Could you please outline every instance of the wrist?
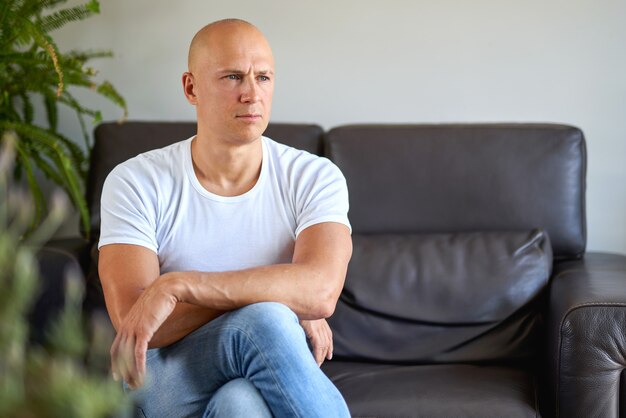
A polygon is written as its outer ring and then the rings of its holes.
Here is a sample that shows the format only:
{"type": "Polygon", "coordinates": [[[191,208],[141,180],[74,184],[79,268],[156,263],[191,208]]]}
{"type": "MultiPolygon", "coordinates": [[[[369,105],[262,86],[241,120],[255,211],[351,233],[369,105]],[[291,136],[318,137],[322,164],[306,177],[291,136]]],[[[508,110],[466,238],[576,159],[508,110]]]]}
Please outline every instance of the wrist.
{"type": "Polygon", "coordinates": [[[188,291],[189,286],[186,283],[184,275],[179,272],[169,272],[171,273],[166,273],[161,276],[159,281],[160,281],[164,291],[168,294],[172,296],[178,303],[186,301],[189,298],[188,291]]]}

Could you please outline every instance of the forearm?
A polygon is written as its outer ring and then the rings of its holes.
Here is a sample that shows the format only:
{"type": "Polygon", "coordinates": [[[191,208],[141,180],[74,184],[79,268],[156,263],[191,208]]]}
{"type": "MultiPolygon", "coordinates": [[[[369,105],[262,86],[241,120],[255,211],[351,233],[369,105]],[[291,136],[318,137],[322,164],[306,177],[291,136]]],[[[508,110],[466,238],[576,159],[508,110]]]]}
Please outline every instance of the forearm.
{"type": "Polygon", "coordinates": [[[225,311],[229,311],[257,302],[273,301],[287,305],[302,319],[314,320],[329,317],[333,312],[344,282],[352,247],[348,229],[344,225],[330,223],[315,225],[304,230],[297,239],[292,263],[266,266],[231,272],[171,272],[159,276],[159,266],[156,254],[140,246],[126,245],[116,245],[104,246],[101,250],[99,268],[108,310],[117,332],[128,322],[135,323],[146,335],[151,347],[160,347],[172,344],[225,311]],[[130,312],[135,312],[136,319],[129,320],[130,312]]]}
{"type": "Polygon", "coordinates": [[[342,287],[345,273],[332,275],[332,272],[311,265],[294,263],[274,265],[229,272],[187,272],[171,273],[167,279],[169,289],[178,301],[221,311],[228,311],[257,302],[272,301],[282,303],[289,307],[302,319],[318,319],[330,316],[333,312],[342,287]]]}
{"type": "Polygon", "coordinates": [[[167,346],[176,342],[205,324],[221,315],[224,312],[217,310],[185,303],[178,303],[171,315],[167,319],[160,327],[154,335],[149,344],[149,348],[158,348],[167,346]]]}
{"type": "Polygon", "coordinates": [[[352,247],[348,229],[345,225],[328,222],[312,226],[301,232],[296,242],[292,264],[274,265],[230,272],[171,272],[159,276],[159,264],[155,253],[139,246],[117,244],[103,247],[100,254],[99,269],[109,313],[118,333],[111,348],[113,376],[125,379],[132,388],[142,386],[145,373],[147,349],[171,344],[221,313],[258,302],[273,301],[287,305],[302,319],[318,319],[330,316],[333,312],[344,282],[352,247]]]}

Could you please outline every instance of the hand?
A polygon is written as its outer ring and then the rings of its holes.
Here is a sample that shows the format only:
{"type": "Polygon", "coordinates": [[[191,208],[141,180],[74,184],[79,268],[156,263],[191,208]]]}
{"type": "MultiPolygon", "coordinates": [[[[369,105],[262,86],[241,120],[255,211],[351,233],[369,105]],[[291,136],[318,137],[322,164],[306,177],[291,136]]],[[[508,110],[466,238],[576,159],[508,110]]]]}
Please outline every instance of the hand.
{"type": "Polygon", "coordinates": [[[319,320],[301,320],[300,323],[304,330],[307,337],[310,341],[313,349],[313,354],[318,366],[321,366],[325,359],[331,360],[333,353],[333,347],[332,332],[326,320],[324,318],[319,320]]]}
{"type": "Polygon", "coordinates": [[[168,284],[164,274],[146,288],[129,311],[119,329],[111,349],[112,374],[115,380],[123,379],[132,389],[141,387],[144,382],[147,346],[154,334],[173,311],[177,303],[177,299],[167,290],[168,284]]]}

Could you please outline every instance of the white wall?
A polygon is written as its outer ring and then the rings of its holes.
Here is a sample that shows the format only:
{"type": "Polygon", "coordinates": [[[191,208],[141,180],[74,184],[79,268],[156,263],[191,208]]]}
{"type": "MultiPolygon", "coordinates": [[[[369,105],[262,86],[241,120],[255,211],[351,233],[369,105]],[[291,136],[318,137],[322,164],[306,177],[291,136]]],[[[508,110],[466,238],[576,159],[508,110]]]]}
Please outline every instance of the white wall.
{"type": "MultiPolygon", "coordinates": [[[[114,51],[115,58],[94,61],[102,78],[110,80],[127,98],[131,119],[164,120],[193,120],[194,112],[182,96],[180,77],[186,66],[187,45],[195,32],[207,22],[226,17],[239,17],[253,22],[265,33],[273,47],[277,65],[277,83],[273,113],[273,121],[320,123],[325,128],[353,122],[554,122],[571,124],[582,128],[586,135],[589,155],[587,205],[589,249],[626,253],[626,2],[615,0],[474,0],[301,1],[285,0],[214,2],[203,0],[102,0],[101,14],[60,30],[55,34],[62,48],[107,48],[114,51]]],[[[92,94],[80,94],[87,102],[103,109],[107,119],[117,119],[121,113],[92,94]]],[[[68,114],[64,127],[67,133],[78,137],[77,127],[68,114]]]]}

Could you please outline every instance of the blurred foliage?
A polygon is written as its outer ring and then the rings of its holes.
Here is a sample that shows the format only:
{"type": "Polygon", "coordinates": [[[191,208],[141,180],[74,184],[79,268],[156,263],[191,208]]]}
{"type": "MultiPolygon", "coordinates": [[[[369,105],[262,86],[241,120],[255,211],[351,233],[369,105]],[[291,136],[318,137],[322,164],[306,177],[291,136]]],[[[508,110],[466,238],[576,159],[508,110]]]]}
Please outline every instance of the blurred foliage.
{"type": "Polygon", "coordinates": [[[39,276],[36,252],[40,243],[52,234],[63,218],[68,199],[61,193],[52,200],[50,213],[26,241],[23,237],[34,213],[30,195],[12,185],[10,173],[15,157],[14,149],[18,141],[14,134],[6,133],[2,136],[2,148],[0,152],[0,417],[15,418],[64,418],[129,416],[130,401],[120,385],[109,377],[102,365],[107,363],[109,342],[105,325],[97,322],[91,324],[95,332],[87,338],[82,316],[83,283],[80,277],[66,275],[65,305],[48,332],[47,343],[40,345],[30,344],[28,315],[38,296],[38,282],[44,278],[39,276]]]}
{"type": "Polygon", "coordinates": [[[35,177],[35,167],[39,168],[45,175],[64,190],[80,214],[83,230],[89,235],[89,214],[84,196],[84,186],[87,173],[90,145],[85,116],[92,118],[94,125],[102,120],[100,112],[83,106],[67,88],[73,86],[86,88],[110,100],[124,110],[124,118],[127,112],[125,101],[109,82],[94,82],[96,71],[85,64],[91,59],[111,56],[110,51],[73,51],[62,53],[49,33],[71,22],[81,20],[100,12],[98,1],[92,0],[83,5],[57,10],[67,0],[1,0],[0,5],[0,133],[11,131],[17,134],[18,140],[16,144],[17,158],[16,173],[18,177],[25,176],[33,195],[36,210],[33,219],[33,226],[41,222],[47,210],[42,190],[35,177]],[[64,105],[75,111],[83,131],[84,148],[58,132],[59,105],[64,105]],[[43,126],[36,122],[34,100],[42,100],[46,116],[43,126]]]}

